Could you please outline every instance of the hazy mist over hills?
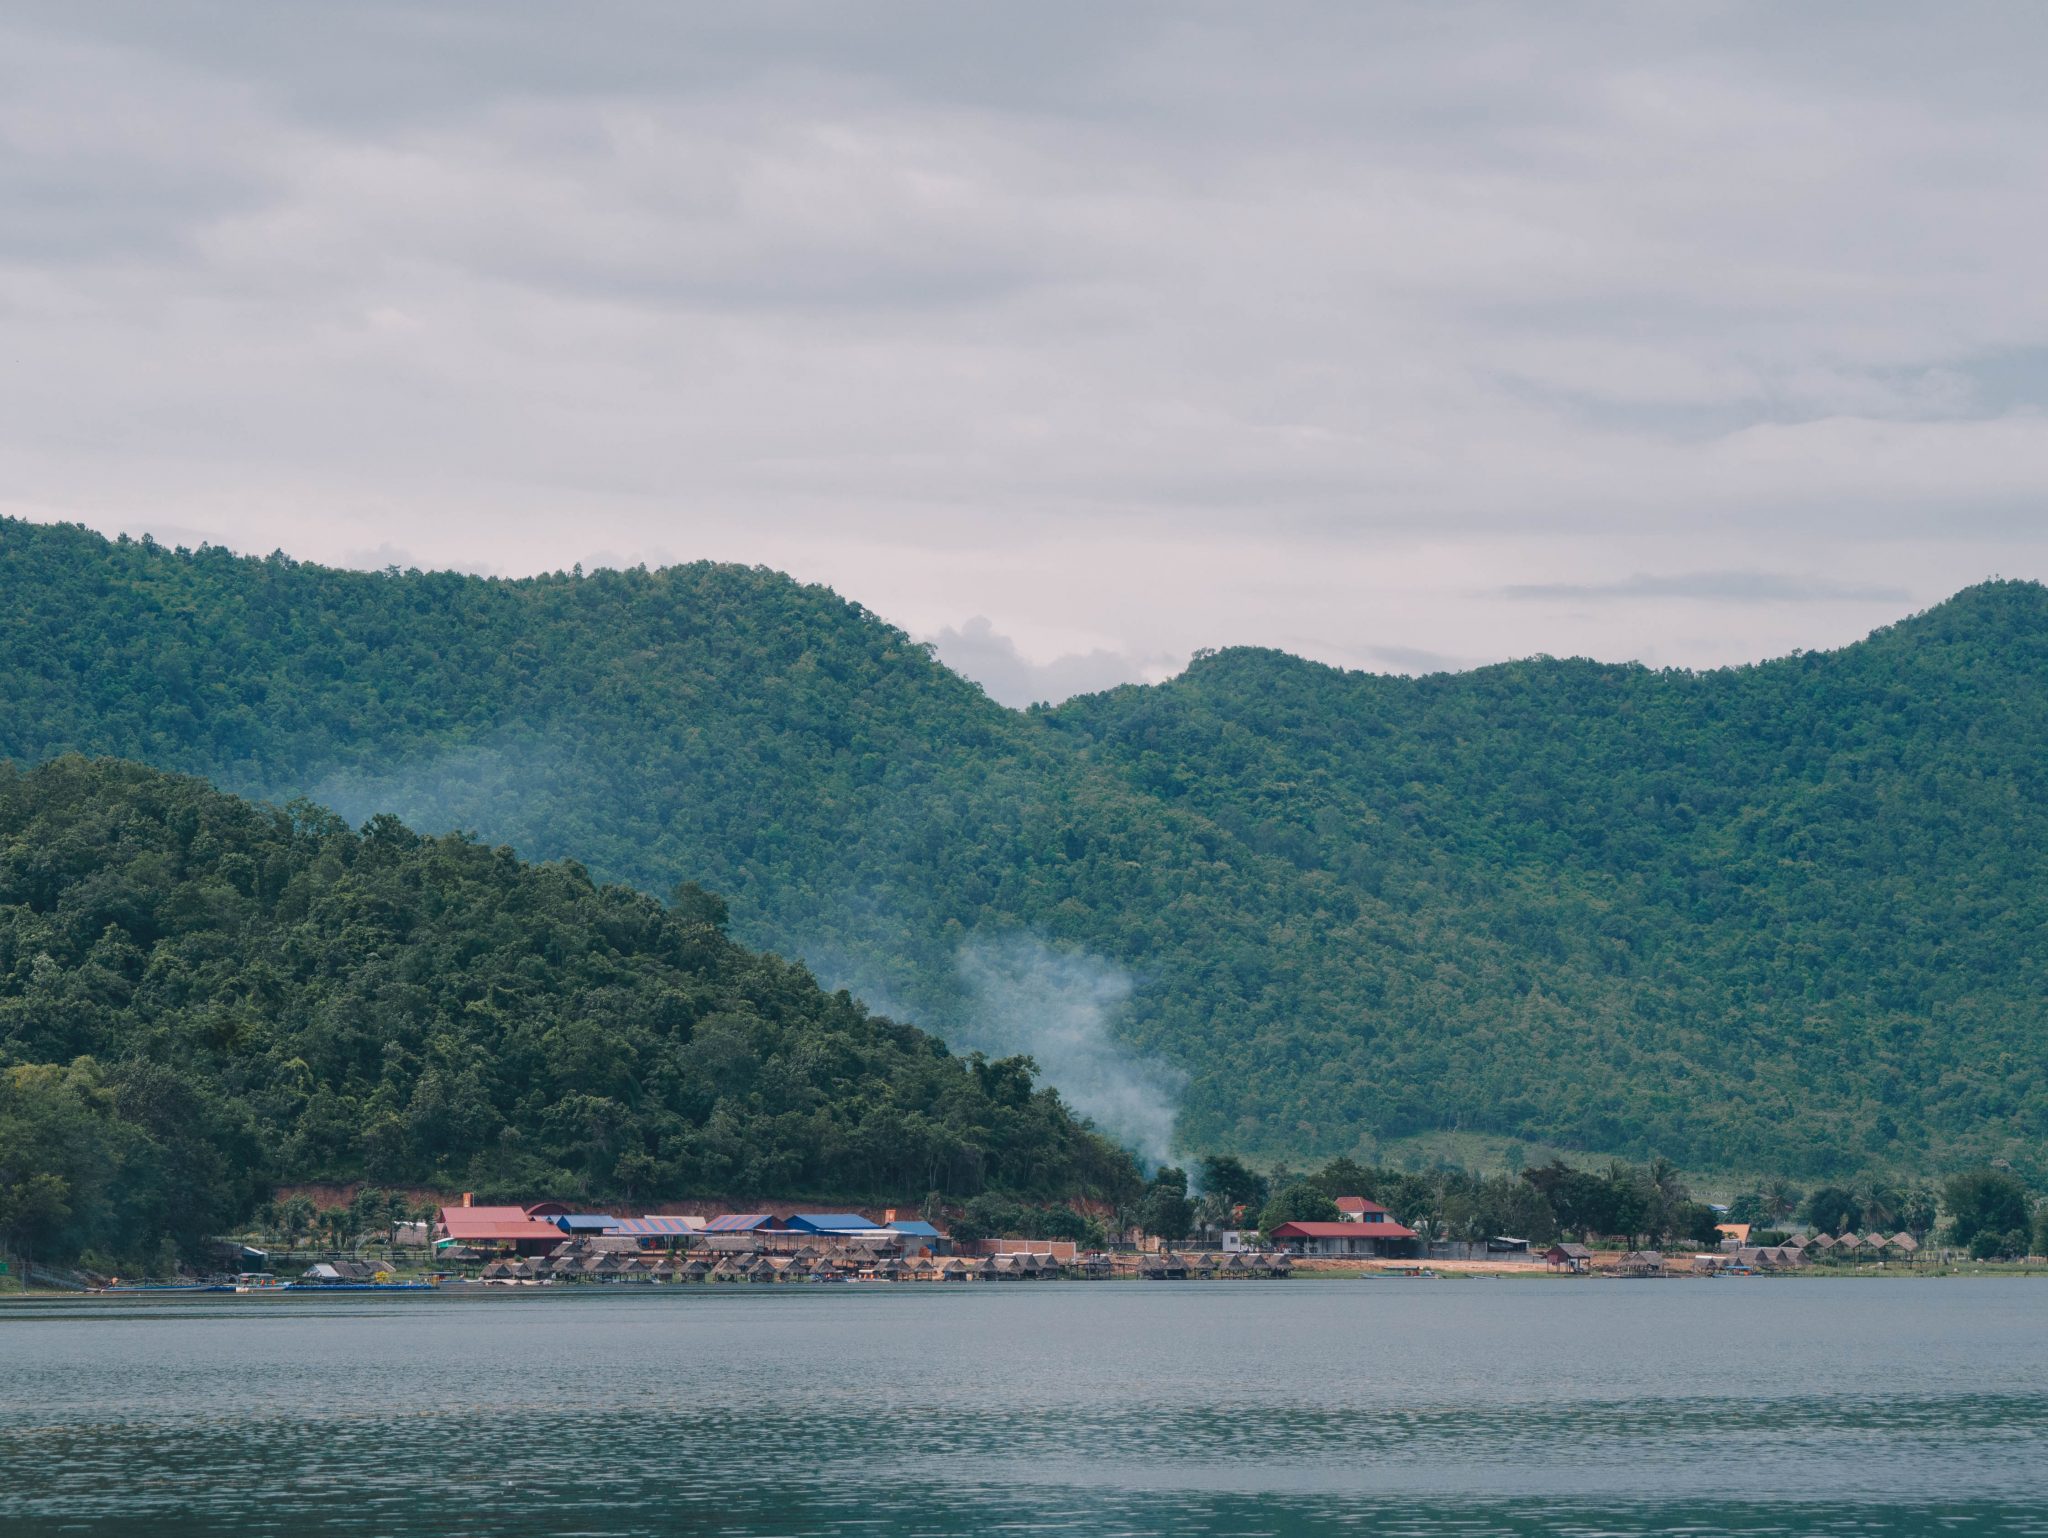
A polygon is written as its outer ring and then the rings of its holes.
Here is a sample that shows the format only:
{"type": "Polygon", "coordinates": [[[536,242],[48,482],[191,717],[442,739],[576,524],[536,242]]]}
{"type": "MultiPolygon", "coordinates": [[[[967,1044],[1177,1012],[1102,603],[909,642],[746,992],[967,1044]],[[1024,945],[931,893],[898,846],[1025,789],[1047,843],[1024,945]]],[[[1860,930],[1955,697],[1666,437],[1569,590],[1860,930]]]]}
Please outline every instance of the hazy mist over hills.
{"type": "Polygon", "coordinates": [[[1179,1145],[1288,1156],[1369,1151],[1385,1139],[1446,1128],[1730,1166],[1807,1170],[1994,1152],[2030,1160],[2048,1123],[2038,958],[2048,912],[2042,742],[2048,709],[2048,595],[2032,583],[1987,584],[1843,650],[1700,674],[1546,658],[1423,679],[1352,673],[1252,649],[1201,656],[1180,677],[1021,714],[1002,707],[857,605],[762,569],[706,565],[495,582],[443,573],[369,574],[100,540],[84,530],[0,523],[0,752],[30,763],[61,751],[120,754],[274,797],[308,793],[360,816],[391,810],[422,829],[461,828],[655,892],[694,880],[730,899],[735,937],[785,952],[961,1045],[1036,1045],[1075,1102],[1133,1143],[1160,1141],[1164,1105],[1179,1145]]]}

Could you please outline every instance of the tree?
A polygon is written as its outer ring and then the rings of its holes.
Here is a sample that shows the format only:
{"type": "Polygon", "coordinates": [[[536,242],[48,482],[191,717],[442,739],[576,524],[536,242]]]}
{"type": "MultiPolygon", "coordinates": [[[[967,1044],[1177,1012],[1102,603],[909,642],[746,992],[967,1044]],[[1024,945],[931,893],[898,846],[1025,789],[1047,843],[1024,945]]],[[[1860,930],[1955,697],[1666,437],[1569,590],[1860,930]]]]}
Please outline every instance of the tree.
{"type": "Polygon", "coordinates": [[[1585,1238],[1597,1233],[1613,1231],[1614,1206],[1612,1186],[1599,1175],[1567,1165],[1554,1158],[1548,1166],[1523,1170],[1521,1178],[1545,1198],[1562,1230],[1585,1238]]]}
{"type": "Polygon", "coordinates": [[[1821,1231],[1833,1233],[1850,1232],[1862,1225],[1862,1205],[1854,1193],[1840,1186],[1827,1185],[1816,1189],[1807,1198],[1804,1209],[1807,1221],[1821,1231]]]}
{"type": "Polygon", "coordinates": [[[1282,1190],[1271,1198],[1259,1215],[1259,1228],[1268,1235],[1284,1223],[1296,1221],[1337,1221],[1340,1215],[1334,1201],[1319,1189],[1306,1183],[1297,1183],[1282,1190]]]}
{"type": "Polygon", "coordinates": [[[1267,1180],[1251,1169],[1235,1155],[1208,1154],[1202,1157],[1198,1166],[1198,1183],[1204,1195],[1217,1197],[1225,1207],[1244,1207],[1256,1209],[1266,1201],[1269,1191],[1267,1180]]]}
{"type": "Polygon", "coordinates": [[[1138,1220],[1144,1231],[1169,1242],[1184,1239],[1193,1226],[1194,1209],[1188,1197],[1188,1184],[1185,1170],[1163,1165],[1155,1174],[1140,1198],[1138,1220]]]}
{"type": "Polygon", "coordinates": [[[2044,1201],[2036,1209],[2031,1235],[2029,1254],[2037,1256],[2048,1256],[2048,1201],[2044,1201]]]}
{"type": "MultiPolygon", "coordinates": [[[[497,1130],[406,1112],[423,1071],[478,1076],[478,1108],[516,1126],[534,1170],[578,1172],[536,1129],[540,1110],[569,1087],[705,1125],[721,1097],[750,1142],[775,1138],[810,1190],[1025,1188],[958,1120],[963,1156],[936,1179],[829,1163],[748,1096],[669,1069],[734,973],[715,904],[652,899],[686,880],[730,898],[730,931],[886,980],[917,1020],[956,1037],[988,1004],[959,972],[974,937],[1038,931],[1142,973],[1116,1027],[1185,1067],[1181,1136],[1296,1165],[1414,1130],[1424,1116],[1546,1147],[1645,1148],[1724,1163],[1768,1148],[1790,1174],[1815,1176],[1992,1142],[2048,1111],[2048,1082],[2009,1067],[2039,1012],[2032,942],[2048,919],[2048,802],[2035,794],[2048,683],[2038,658],[2048,590],[1995,582],[1842,650],[1705,674],[1549,658],[1421,680],[1341,671],[1246,647],[1204,655],[1175,679],[1012,713],[858,604],[767,571],[715,564],[492,582],[445,573],[362,573],[102,539],[86,529],[0,521],[0,757],[36,764],[71,746],[281,788],[334,785],[354,823],[382,811],[479,832],[471,873],[501,846],[559,859],[509,912],[535,943],[518,956],[477,929],[485,966],[458,940],[421,946],[436,901],[480,911],[441,882],[416,904],[386,874],[450,862],[449,852],[296,814],[287,838],[206,855],[216,819],[167,864],[84,871],[74,860],[121,825],[0,829],[21,911],[6,969],[7,1049],[17,1062],[122,1061],[137,1042],[243,1065],[235,1096],[278,1124],[279,1177],[476,1184],[499,1176],[497,1130]],[[180,928],[253,901],[344,915],[316,937],[348,976],[362,954],[386,954],[386,983],[313,999],[266,931],[224,995],[101,1044],[103,1012],[134,1015],[133,985],[197,954],[180,928]],[[627,994],[603,1029],[627,1088],[506,1083],[500,1058],[556,1061],[549,998],[600,1008],[610,987],[627,994]],[[1934,1076],[1896,1071],[1903,1009],[1934,1076]],[[615,973],[585,964],[590,906],[615,973]],[[682,1085],[689,1109],[642,1099],[645,1084],[682,1085]],[[1745,1094],[1672,1093],[1736,1073],[1745,1094]],[[398,1036],[408,1059],[385,1076],[376,1049],[398,1036]],[[316,1081],[295,1089],[281,1070],[297,1059],[316,1081]]],[[[750,1063],[772,1057],[787,1016],[746,986],[750,1063]]]]}
{"type": "Polygon", "coordinates": [[[1332,1199],[1350,1195],[1377,1198],[1375,1173],[1358,1164],[1351,1158],[1341,1156],[1332,1160],[1312,1177],[1310,1184],[1332,1199]]]}
{"type": "Polygon", "coordinates": [[[1682,1204],[1676,1216],[1675,1232],[1681,1234],[1693,1244],[1703,1248],[1717,1246],[1722,1236],[1719,1230],[1721,1215],[1705,1204],[1689,1201],[1682,1204]]]}
{"type": "Polygon", "coordinates": [[[2026,1236],[2021,1230],[2013,1230],[2003,1233],[1987,1228],[1975,1234],[1968,1243],[1968,1250],[1973,1259],[1981,1260],[2011,1259],[2025,1253],[2026,1236]]]}
{"type": "MultiPolygon", "coordinates": [[[[1132,1156],[1076,1118],[1028,1060],[954,1056],[936,1038],[821,988],[803,967],[738,946],[686,892],[673,910],[634,890],[600,886],[574,864],[532,865],[464,837],[421,838],[384,815],[356,830],[305,802],[275,810],[134,764],[63,756],[26,772],[0,758],[0,1238],[61,1261],[88,1250],[142,1268],[168,1233],[190,1261],[209,1237],[236,1231],[279,1184],[355,1184],[352,1220],[328,1235],[390,1236],[393,1187],[481,1188],[506,1196],[583,1190],[596,1200],[790,1190],[855,1203],[935,1190],[948,1202],[990,1191],[1037,1203],[1135,1199],[1142,1181],[1132,1156]]],[[[270,1220],[292,1241],[316,1225],[310,1206],[282,1202],[270,1220]]]]}
{"type": "Polygon", "coordinates": [[[1478,1244],[1497,1236],[1519,1237],[1546,1244],[1557,1237],[1557,1224],[1551,1207],[1541,1194],[1527,1182],[1505,1176],[1493,1176],[1474,1182],[1459,1181],[1456,1190],[1447,1192],[1443,1205],[1444,1219],[1452,1237],[1478,1244]]]}
{"type": "Polygon", "coordinates": [[[1991,1234],[1995,1243],[2002,1243],[2005,1236],[2017,1232],[2024,1237],[2032,1221],[2031,1203],[2025,1184],[2010,1173],[1983,1167],[1953,1176],[1942,1187],[1942,1204],[1949,1215],[1951,1242],[1969,1248],[1980,1234],[1991,1234]]]}
{"type": "Polygon", "coordinates": [[[317,1218],[317,1211],[312,1201],[304,1195],[294,1195],[278,1205],[277,1216],[278,1229],[284,1238],[288,1247],[294,1247],[312,1228],[317,1218]]]}
{"type": "Polygon", "coordinates": [[[1935,1195],[1926,1186],[1915,1184],[1904,1189],[1898,1213],[1898,1220],[1902,1227],[1917,1237],[1923,1237],[1934,1229],[1938,1216],[1938,1205],[1935,1195]]]}

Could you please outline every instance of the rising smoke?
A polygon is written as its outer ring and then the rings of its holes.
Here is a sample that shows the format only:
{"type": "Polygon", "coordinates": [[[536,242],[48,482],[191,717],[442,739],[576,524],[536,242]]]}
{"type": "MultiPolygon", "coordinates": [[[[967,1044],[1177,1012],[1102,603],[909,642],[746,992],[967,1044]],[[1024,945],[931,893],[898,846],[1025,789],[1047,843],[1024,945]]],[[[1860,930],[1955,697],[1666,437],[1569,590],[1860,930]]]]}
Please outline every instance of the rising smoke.
{"type": "Polygon", "coordinates": [[[1037,1060],[1043,1075],[1073,1108],[1154,1166],[1169,1158],[1180,1076],[1133,1056],[1112,1039],[1109,1024],[1128,1001],[1133,988],[1129,975],[1104,959],[1081,953],[1054,950],[1030,935],[1012,935],[996,939],[971,938],[956,955],[956,971],[967,993],[971,1017],[965,1043],[1001,1053],[1027,1053],[1037,1060]]]}

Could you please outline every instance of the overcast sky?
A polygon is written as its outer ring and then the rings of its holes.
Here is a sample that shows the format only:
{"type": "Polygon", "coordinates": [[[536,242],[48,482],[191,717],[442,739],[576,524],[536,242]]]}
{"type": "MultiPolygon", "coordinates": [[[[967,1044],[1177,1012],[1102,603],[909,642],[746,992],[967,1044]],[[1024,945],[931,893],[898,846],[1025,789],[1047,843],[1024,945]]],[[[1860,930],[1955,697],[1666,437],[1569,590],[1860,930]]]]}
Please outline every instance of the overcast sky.
{"type": "Polygon", "coordinates": [[[1193,648],[1252,642],[1382,671],[1457,666],[1540,651],[1700,666],[1843,642],[1990,574],[2048,576],[2048,7],[994,4],[189,3],[9,0],[0,25],[0,511],[336,562],[503,571],[708,558],[764,563],[831,586],[906,627],[1010,701],[1171,673],[1193,648]]]}

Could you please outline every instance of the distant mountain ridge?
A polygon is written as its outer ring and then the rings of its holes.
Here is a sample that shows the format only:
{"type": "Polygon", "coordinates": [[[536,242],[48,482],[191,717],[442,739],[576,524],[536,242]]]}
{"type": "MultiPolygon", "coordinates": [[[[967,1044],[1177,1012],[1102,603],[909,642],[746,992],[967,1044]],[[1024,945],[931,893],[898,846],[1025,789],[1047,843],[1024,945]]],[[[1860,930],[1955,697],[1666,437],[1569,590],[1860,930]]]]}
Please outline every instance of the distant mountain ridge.
{"type": "Polygon", "coordinates": [[[865,609],[766,570],[711,565],[492,581],[441,573],[374,574],[105,540],[79,528],[0,523],[0,754],[32,762],[64,750],[121,754],[274,797],[306,792],[359,816],[387,809],[424,828],[460,827],[657,892],[693,879],[730,899],[736,938],[796,954],[953,1040],[974,1038],[977,1005],[959,961],[973,938],[1024,934],[1128,968],[1135,988],[1113,1026],[1126,1046],[1182,1072],[1181,1143],[1290,1158],[1368,1151],[1377,1139],[1450,1128],[1716,1165],[1810,1172],[1996,1154],[2035,1163],[2048,1123],[2040,967],[2048,920],[2042,754],[2048,729],[2048,593],[2034,583],[1989,583],[1845,649],[1700,674],[1544,658],[1425,679],[1355,674],[1252,648],[1202,655],[1181,677],[1019,714],[1002,708],[865,609]]]}

